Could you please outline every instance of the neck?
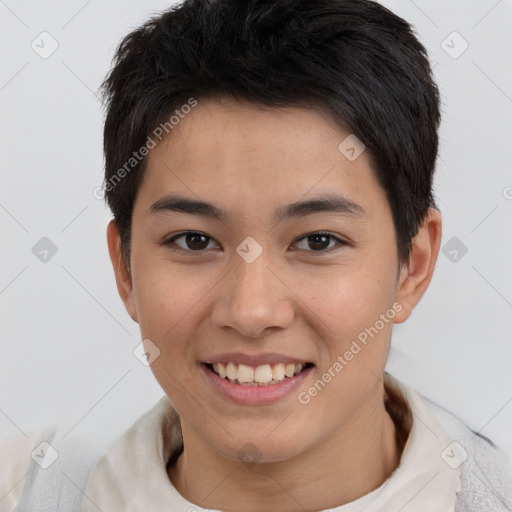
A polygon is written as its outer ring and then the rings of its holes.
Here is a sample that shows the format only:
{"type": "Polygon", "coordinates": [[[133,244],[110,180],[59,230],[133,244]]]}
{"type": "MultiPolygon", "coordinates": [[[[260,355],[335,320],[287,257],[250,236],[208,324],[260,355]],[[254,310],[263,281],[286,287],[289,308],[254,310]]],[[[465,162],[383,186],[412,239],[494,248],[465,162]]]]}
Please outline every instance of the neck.
{"type": "Polygon", "coordinates": [[[334,508],[358,499],[380,486],[398,466],[402,449],[397,443],[397,434],[395,424],[385,409],[381,391],[373,400],[363,406],[357,418],[340,428],[313,449],[299,454],[292,459],[277,462],[249,465],[224,457],[194,434],[191,429],[183,428],[184,451],[175,464],[169,468],[169,476],[174,486],[187,500],[204,508],[218,509],[227,512],[259,512],[269,510],[288,512],[334,508]]]}

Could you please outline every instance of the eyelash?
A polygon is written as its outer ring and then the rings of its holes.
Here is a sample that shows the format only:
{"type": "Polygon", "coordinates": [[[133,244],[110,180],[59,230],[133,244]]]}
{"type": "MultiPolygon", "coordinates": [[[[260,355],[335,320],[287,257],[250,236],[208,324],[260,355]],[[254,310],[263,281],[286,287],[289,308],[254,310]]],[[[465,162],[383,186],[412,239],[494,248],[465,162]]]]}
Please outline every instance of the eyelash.
{"type": "MultiPolygon", "coordinates": [[[[328,232],[322,231],[308,233],[297,239],[294,243],[299,242],[313,236],[325,236],[330,238],[330,240],[334,240],[338,242],[337,246],[329,247],[318,251],[301,249],[311,253],[322,254],[329,253],[335,248],[349,245],[347,242],[336,236],[328,232]]],[[[168,246],[171,250],[192,253],[196,253],[200,254],[205,252],[207,249],[196,250],[186,249],[180,246],[176,246],[179,248],[170,247],[175,244],[175,240],[176,240],[190,234],[205,236],[209,241],[215,240],[204,233],[196,231],[185,231],[163,241],[160,245],[168,246]]]]}

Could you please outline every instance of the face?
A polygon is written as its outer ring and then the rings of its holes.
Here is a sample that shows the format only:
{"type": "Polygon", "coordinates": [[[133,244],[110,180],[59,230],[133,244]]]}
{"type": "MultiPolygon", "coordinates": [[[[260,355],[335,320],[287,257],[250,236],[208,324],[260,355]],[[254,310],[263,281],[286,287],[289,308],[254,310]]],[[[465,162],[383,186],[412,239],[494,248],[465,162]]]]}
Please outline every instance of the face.
{"type": "Polygon", "coordinates": [[[303,108],[270,109],[228,100],[201,100],[148,156],[146,172],[136,199],[133,214],[129,290],[122,296],[131,317],[139,323],[147,351],[157,356],[151,364],[152,371],[180,415],[184,434],[191,435],[219,454],[233,459],[252,449],[262,461],[285,460],[318,446],[332,435],[351,428],[376,399],[382,400],[382,375],[388,355],[392,325],[405,320],[408,310],[400,303],[397,252],[393,220],[385,193],[378,183],[366,151],[356,158],[349,141],[345,154],[338,147],[350,133],[342,131],[327,114],[303,108]]]}

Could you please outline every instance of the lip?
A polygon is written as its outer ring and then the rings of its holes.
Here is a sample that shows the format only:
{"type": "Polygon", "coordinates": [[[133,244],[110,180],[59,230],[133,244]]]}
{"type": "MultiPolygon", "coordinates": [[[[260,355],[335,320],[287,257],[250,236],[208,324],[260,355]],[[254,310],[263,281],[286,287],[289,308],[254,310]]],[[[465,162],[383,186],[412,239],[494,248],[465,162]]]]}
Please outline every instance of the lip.
{"type": "Polygon", "coordinates": [[[226,364],[229,362],[255,367],[267,364],[273,365],[281,363],[288,364],[304,364],[309,363],[312,361],[303,360],[276,353],[269,353],[254,355],[243,353],[222,353],[211,357],[211,358],[202,362],[211,364],[216,363],[221,363],[226,364]]]}
{"type": "MultiPolygon", "coordinates": [[[[261,386],[242,385],[233,383],[228,380],[221,377],[209,369],[205,363],[201,363],[200,368],[214,389],[224,397],[236,403],[243,405],[262,405],[274,403],[281,399],[288,396],[301,386],[314,368],[314,366],[305,369],[297,375],[289,378],[284,379],[278,383],[261,386]]],[[[223,362],[221,360],[213,362],[223,362]]],[[[231,353],[230,357],[234,356],[231,353]]]]}

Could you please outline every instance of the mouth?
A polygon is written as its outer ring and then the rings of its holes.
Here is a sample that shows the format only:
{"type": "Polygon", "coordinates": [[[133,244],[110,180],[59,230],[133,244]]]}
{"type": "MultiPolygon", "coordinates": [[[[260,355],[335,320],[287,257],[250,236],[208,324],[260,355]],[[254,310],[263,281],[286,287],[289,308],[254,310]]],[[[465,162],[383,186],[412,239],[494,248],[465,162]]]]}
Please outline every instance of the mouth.
{"type": "Polygon", "coordinates": [[[265,364],[258,366],[252,366],[231,362],[223,363],[219,362],[211,363],[203,363],[207,370],[221,378],[233,384],[244,386],[259,386],[257,387],[271,386],[285,382],[296,377],[308,369],[314,366],[313,363],[302,363],[298,364],[290,363],[265,364]]]}

